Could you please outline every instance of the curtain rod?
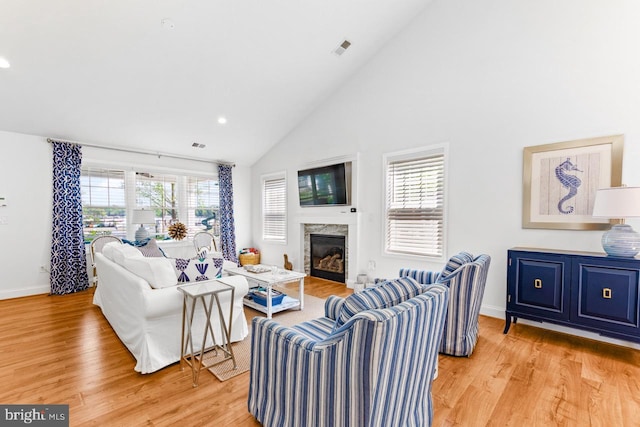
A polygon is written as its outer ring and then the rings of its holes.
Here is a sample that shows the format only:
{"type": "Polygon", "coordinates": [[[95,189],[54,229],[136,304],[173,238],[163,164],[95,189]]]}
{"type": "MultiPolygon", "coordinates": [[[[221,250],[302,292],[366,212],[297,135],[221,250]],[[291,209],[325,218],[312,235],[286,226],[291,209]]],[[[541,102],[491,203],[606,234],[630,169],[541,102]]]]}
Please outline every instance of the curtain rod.
{"type": "Polygon", "coordinates": [[[112,147],[103,145],[62,140],[58,139],[47,138],[47,143],[60,142],[89,147],[109,150],[139,154],[156,156],[159,158],[164,157],[177,159],[219,164],[224,165],[228,165],[235,167],[235,163],[216,160],[207,160],[199,158],[183,156],[158,152],[155,152],[144,150],[133,149],[121,147],[112,147]]]}

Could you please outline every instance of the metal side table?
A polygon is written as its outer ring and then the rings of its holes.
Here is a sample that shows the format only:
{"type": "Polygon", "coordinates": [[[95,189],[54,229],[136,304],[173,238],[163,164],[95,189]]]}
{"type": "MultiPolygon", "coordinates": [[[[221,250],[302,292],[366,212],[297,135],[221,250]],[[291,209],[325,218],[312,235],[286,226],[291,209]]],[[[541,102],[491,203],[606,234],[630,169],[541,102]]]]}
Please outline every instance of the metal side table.
{"type": "Polygon", "coordinates": [[[230,334],[233,315],[233,303],[235,295],[235,287],[215,280],[211,280],[178,286],[178,290],[183,293],[183,307],[180,368],[184,369],[183,361],[192,368],[193,382],[193,387],[197,387],[199,374],[203,364],[203,356],[208,351],[222,351],[225,356],[223,360],[216,363],[212,367],[231,359],[235,370],[237,366],[230,341],[230,334]],[[201,350],[194,352],[193,329],[194,315],[198,301],[201,301],[205,316],[205,322],[201,350]],[[217,343],[211,320],[214,300],[216,304],[222,333],[222,343],[217,343]],[[229,325],[226,324],[219,297],[224,292],[231,292],[229,315],[229,325]],[[213,344],[210,348],[206,348],[207,339],[210,333],[213,344]]]}

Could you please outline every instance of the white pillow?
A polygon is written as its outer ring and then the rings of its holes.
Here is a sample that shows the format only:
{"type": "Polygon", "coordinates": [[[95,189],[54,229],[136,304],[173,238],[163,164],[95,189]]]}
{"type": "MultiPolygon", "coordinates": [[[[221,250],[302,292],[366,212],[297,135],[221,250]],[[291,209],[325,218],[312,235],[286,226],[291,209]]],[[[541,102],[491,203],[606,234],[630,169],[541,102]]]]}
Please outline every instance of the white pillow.
{"type": "Polygon", "coordinates": [[[151,287],[156,289],[169,287],[177,284],[176,276],[171,261],[165,258],[153,257],[154,258],[144,257],[139,258],[126,258],[123,265],[126,269],[147,281],[151,287]]]}
{"type": "Polygon", "coordinates": [[[114,241],[113,242],[107,243],[102,249],[101,253],[108,259],[112,261],[114,261],[113,255],[115,250],[116,250],[115,247],[121,245],[122,245],[122,243],[114,241]]]}
{"type": "Polygon", "coordinates": [[[128,244],[119,244],[113,247],[113,261],[120,265],[124,266],[124,261],[129,258],[136,259],[144,258],[144,255],[135,247],[128,244]]]}

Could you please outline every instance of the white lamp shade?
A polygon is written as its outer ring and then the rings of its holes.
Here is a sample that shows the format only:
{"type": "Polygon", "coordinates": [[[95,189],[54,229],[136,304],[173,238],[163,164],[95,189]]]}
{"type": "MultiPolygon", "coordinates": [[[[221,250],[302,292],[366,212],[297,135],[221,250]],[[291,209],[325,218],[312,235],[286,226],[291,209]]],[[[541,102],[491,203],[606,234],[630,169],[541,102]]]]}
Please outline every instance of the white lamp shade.
{"type": "Polygon", "coordinates": [[[136,224],[155,224],[155,213],[153,210],[139,209],[134,209],[131,223],[136,224]]]}
{"type": "Polygon", "coordinates": [[[640,217],[640,187],[615,187],[597,190],[593,209],[592,216],[597,217],[601,217],[615,219],[619,219],[631,217],[640,217]]]}

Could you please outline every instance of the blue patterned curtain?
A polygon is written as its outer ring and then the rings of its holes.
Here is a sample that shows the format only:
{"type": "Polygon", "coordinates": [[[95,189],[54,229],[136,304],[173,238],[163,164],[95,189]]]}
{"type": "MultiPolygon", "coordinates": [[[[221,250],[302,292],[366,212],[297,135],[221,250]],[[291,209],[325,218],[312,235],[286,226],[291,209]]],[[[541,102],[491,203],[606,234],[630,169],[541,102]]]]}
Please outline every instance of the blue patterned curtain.
{"type": "Polygon", "coordinates": [[[228,165],[218,165],[219,185],[220,223],[220,235],[221,249],[224,259],[238,263],[236,251],[235,230],[234,220],[233,201],[232,166],[228,165]]]}
{"type": "Polygon", "coordinates": [[[75,144],[53,141],[53,214],[50,281],[51,287],[51,294],[66,294],[88,289],[88,277],[86,263],[86,256],[83,233],[81,191],[80,182],[82,153],[81,147],[75,144]]]}

